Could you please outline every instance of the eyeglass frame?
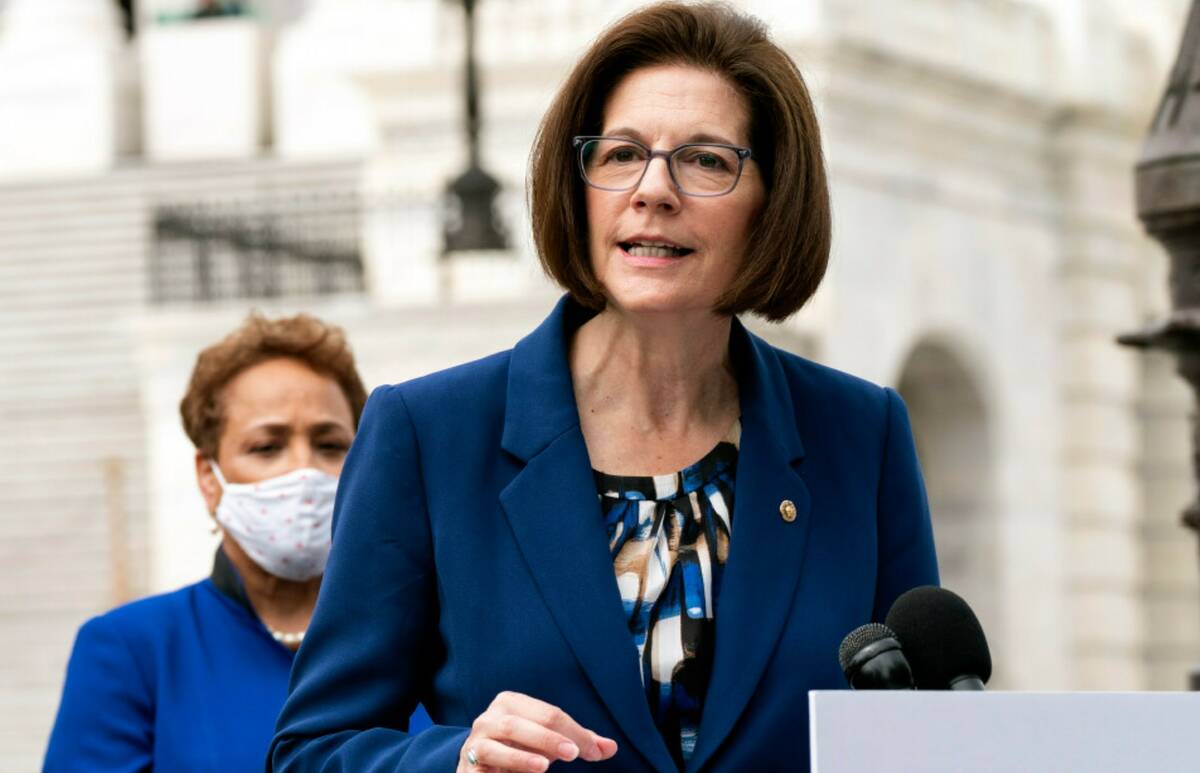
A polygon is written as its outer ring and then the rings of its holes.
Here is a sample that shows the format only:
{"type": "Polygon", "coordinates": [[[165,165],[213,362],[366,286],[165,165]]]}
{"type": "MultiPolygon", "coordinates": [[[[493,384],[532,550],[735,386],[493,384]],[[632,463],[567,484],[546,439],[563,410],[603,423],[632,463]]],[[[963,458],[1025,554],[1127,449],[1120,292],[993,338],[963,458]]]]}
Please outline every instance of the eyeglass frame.
{"type": "Polygon", "coordinates": [[[576,158],[581,176],[585,184],[599,190],[614,192],[623,192],[636,189],[641,183],[652,161],[656,158],[663,158],[667,165],[668,173],[676,190],[682,195],[697,197],[717,197],[727,195],[735,190],[744,169],[745,161],[753,158],[752,149],[724,143],[710,142],[695,142],[682,144],[670,150],[654,150],[638,140],[627,137],[596,135],[581,135],[573,137],[573,146],[576,150],[576,158]],[[734,151],[738,158],[738,168],[733,182],[727,190],[717,193],[693,193],[684,190],[675,175],[672,159],[677,152],[693,147],[718,147],[734,151]],[[587,143],[600,140],[618,140],[636,145],[644,149],[648,155],[641,173],[631,185],[619,188],[607,187],[595,184],[587,176],[583,158],[583,148],[587,143]]]}

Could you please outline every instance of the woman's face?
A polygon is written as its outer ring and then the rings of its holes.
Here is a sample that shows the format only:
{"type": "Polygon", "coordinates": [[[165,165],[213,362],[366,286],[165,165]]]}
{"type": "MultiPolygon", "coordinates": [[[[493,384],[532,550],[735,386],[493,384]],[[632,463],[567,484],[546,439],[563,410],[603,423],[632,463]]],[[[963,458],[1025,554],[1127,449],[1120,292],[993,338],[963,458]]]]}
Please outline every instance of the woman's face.
{"type": "MultiPolygon", "coordinates": [[[[747,160],[735,189],[719,197],[684,196],[674,186],[665,159],[654,158],[637,188],[616,193],[586,186],[589,248],[594,273],[605,289],[609,305],[630,312],[710,312],[719,296],[729,287],[743,261],[750,235],[767,197],[760,172],[754,160],[747,160]],[[636,242],[664,243],[691,251],[681,256],[647,257],[636,242]]],[[[709,142],[749,147],[750,122],[747,101],[727,80],[708,71],[682,64],[637,69],[618,83],[605,104],[601,135],[633,138],[655,150],[670,150],[688,142],[709,142]]]]}
{"type": "MultiPolygon", "coordinates": [[[[222,397],[224,427],[219,441],[216,462],[229,483],[251,483],[278,476],[302,468],[315,468],[335,476],[339,474],[354,435],[352,411],[344,392],[333,379],[319,374],[298,360],[276,357],[243,370],[225,386],[222,397]]],[[[221,488],[208,469],[207,461],[198,455],[197,461],[200,484],[210,512],[214,512],[219,501],[221,488]]]]}

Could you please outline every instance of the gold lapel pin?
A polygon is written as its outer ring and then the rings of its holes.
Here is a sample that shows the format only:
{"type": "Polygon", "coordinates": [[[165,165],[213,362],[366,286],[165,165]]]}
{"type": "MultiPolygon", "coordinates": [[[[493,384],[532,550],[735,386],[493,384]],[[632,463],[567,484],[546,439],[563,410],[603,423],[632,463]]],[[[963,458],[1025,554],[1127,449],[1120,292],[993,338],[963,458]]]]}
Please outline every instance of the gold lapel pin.
{"type": "Polygon", "coordinates": [[[783,500],[780,504],[779,509],[781,517],[784,521],[789,523],[794,522],[797,516],[797,511],[794,503],[790,500],[783,500]]]}

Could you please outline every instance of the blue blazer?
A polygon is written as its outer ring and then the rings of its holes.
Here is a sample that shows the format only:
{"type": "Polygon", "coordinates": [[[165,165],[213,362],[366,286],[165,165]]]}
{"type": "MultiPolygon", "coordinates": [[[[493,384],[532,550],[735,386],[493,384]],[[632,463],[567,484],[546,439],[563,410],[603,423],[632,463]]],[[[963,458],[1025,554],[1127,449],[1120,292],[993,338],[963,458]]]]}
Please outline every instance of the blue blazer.
{"type": "MultiPolygon", "coordinates": [[[[583,770],[668,771],[676,769],[650,714],[616,582],[589,458],[579,423],[567,358],[570,336],[589,314],[565,298],[538,328],[507,352],[372,393],[342,475],[335,515],[333,549],[312,624],[297,657],[270,756],[276,771],[453,771],[469,726],[501,690],[520,691],[561,707],[584,726],[618,741],[619,753],[606,763],[571,763],[583,770]],[[417,736],[406,734],[404,722],[421,701],[436,724],[417,736]]],[[[716,613],[715,661],[690,770],[808,769],[807,691],[846,687],[836,656],[841,637],[862,623],[883,618],[898,594],[938,580],[927,504],[905,407],[896,393],[773,348],[734,321],[730,344],[743,412],[730,551],[716,613]],[[795,503],[795,520],[780,517],[783,500],[795,503]]]]}
{"type": "Polygon", "coordinates": [[[130,773],[153,770],[193,773],[250,769],[260,762],[271,738],[273,722],[285,698],[293,653],[274,641],[258,619],[220,591],[209,578],[176,591],[132,602],[90,620],[80,628],[70,659],[60,705],[43,764],[43,773],[130,773]]]}

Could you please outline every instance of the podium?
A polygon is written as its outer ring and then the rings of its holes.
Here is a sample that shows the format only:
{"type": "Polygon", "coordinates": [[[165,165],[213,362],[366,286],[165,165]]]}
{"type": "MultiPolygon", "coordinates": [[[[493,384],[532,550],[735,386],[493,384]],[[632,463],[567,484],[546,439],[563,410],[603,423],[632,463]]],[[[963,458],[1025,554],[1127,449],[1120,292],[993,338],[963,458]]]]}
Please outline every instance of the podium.
{"type": "Polygon", "coordinates": [[[1052,693],[1000,692],[816,691],[809,692],[811,773],[1011,773],[1124,773],[1143,771],[1158,773],[1195,773],[1200,770],[1200,693],[1141,692],[1137,693],[1066,692],[1052,693]]]}

